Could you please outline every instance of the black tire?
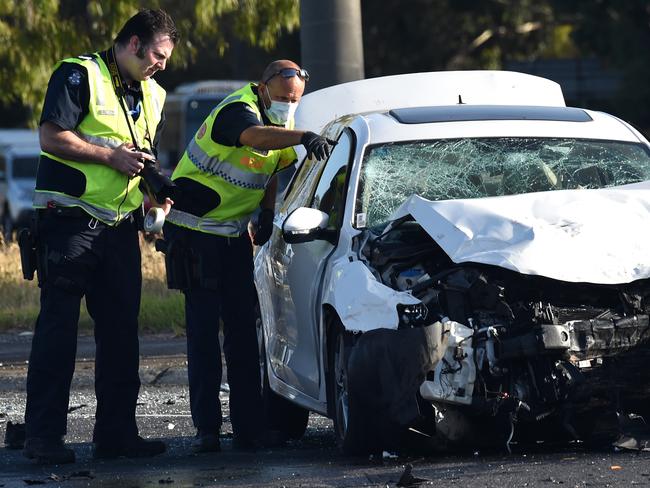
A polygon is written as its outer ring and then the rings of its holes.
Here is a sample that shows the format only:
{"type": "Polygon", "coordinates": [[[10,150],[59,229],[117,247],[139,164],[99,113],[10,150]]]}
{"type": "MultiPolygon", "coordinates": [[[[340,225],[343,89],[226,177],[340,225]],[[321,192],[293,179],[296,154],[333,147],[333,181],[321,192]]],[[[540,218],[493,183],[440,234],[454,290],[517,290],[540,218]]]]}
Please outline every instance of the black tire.
{"type": "Polygon", "coordinates": [[[351,350],[353,346],[353,335],[345,330],[340,323],[336,323],[330,328],[328,354],[328,396],[329,410],[333,423],[338,445],[344,454],[351,455],[359,455],[374,452],[378,446],[374,441],[375,437],[371,432],[367,416],[367,410],[363,405],[362,399],[355,393],[353,383],[351,386],[348,366],[351,350]]]}
{"type": "Polygon", "coordinates": [[[266,429],[278,433],[287,439],[298,440],[304,435],[308,424],[309,416],[309,411],[276,394],[271,388],[269,382],[269,375],[265,349],[265,343],[260,319],[258,317],[258,338],[260,350],[260,363],[262,383],[262,395],[265,425],[266,429]]]}

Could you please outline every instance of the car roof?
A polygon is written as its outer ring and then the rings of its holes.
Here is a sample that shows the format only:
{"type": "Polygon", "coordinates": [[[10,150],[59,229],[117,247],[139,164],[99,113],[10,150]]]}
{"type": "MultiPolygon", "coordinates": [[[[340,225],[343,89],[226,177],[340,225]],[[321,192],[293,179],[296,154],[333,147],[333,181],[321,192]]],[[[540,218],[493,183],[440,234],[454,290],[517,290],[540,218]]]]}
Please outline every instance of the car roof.
{"type": "Polygon", "coordinates": [[[559,84],[547,79],[522,73],[506,71],[482,70],[480,71],[448,71],[404,74],[359,80],[328,87],[303,96],[295,116],[296,128],[310,130],[319,133],[330,122],[346,115],[385,111],[401,108],[433,106],[447,106],[457,104],[484,105],[524,105],[565,107],[564,98],[559,84]]]}

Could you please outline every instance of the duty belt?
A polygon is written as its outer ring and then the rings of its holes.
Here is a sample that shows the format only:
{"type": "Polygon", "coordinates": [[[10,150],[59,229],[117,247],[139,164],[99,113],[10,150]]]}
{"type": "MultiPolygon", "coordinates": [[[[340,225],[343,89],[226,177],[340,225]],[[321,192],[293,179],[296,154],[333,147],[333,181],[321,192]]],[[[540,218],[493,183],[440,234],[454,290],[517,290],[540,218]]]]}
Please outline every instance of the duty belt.
{"type": "Polygon", "coordinates": [[[92,216],[86,211],[79,207],[69,207],[50,206],[38,210],[44,214],[50,214],[62,217],[83,218],[91,218],[92,216]]]}
{"type": "Polygon", "coordinates": [[[37,190],[33,198],[33,206],[36,208],[79,208],[92,217],[109,225],[114,226],[127,219],[131,212],[126,212],[123,214],[118,215],[118,213],[107,209],[103,209],[90,204],[80,199],[59,193],[37,190]]]}
{"type": "Polygon", "coordinates": [[[189,213],[178,210],[171,209],[166,219],[169,222],[195,230],[226,237],[239,237],[246,229],[249,218],[247,217],[240,220],[221,222],[210,219],[199,217],[189,213]]]}

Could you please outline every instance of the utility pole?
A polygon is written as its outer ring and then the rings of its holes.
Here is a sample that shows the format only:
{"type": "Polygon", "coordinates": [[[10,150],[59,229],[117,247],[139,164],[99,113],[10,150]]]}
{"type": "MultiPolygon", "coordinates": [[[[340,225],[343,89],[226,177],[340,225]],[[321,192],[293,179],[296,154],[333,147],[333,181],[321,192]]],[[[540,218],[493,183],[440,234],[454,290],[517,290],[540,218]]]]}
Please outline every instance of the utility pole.
{"type": "Polygon", "coordinates": [[[300,0],[300,23],[301,63],[310,73],[311,78],[307,86],[307,92],[345,82],[364,78],[361,12],[360,0],[300,0]]]}

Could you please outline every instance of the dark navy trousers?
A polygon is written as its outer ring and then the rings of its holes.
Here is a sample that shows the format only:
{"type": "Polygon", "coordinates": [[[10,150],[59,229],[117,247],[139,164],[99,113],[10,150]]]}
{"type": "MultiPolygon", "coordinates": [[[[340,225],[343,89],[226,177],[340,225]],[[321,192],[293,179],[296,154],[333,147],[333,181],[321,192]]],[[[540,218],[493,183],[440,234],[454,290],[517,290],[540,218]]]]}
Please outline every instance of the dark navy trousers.
{"type": "Polygon", "coordinates": [[[119,444],[138,435],[135,413],[140,384],[139,375],[138,317],[141,292],[141,260],[137,228],[130,218],[115,227],[108,226],[86,216],[61,216],[42,210],[39,222],[39,249],[46,257],[46,270],[40,271],[41,307],[34,331],[27,380],[26,437],[59,437],[66,434],[68,402],[75,362],[78,323],[81,299],[85,295],[87,308],[95,324],[96,359],[95,364],[96,419],[93,440],[105,444],[119,444]]]}
{"type": "Polygon", "coordinates": [[[256,295],[253,276],[253,259],[251,242],[247,234],[234,238],[227,238],[191,230],[167,223],[164,229],[167,240],[183,239],[185,247],[191,250],[196,275],[191,285],[184,289],[187,337],[188,371],[191,412],[194,426],[201,431],[217,433],[222,425],[222,415],[219,394],[222,375],[222,364],[219,337],[220,319],[223,324],[224,343],[223,347],[230,390],[230,416],[234,435],[243,439],[251,439],[257,436],[262,425],[260,368],[255,315],[256,295]]]}

